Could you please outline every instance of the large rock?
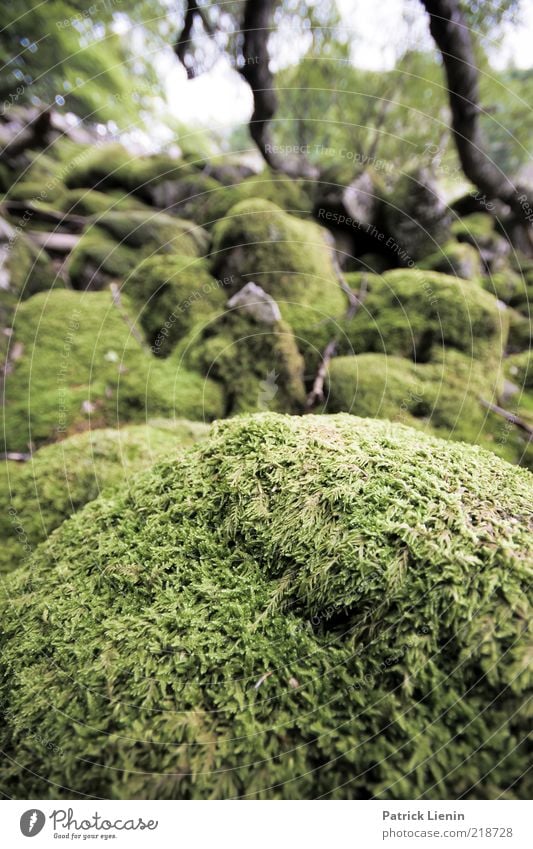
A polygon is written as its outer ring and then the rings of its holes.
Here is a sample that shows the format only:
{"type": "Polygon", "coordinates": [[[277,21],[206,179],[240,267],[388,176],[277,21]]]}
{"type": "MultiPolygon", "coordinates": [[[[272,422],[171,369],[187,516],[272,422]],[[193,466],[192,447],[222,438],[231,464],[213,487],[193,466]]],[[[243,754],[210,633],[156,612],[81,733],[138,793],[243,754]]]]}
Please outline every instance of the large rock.
{"type": "Polygon", "coordinates": [[[531,689],[530,640],[526,625],[531,616],[533,537],[526,521],[533,501],[532,475],[476,448],[441,441],[405,427],[347,416],[289,417],[268,414],[234,419],[215,427],[210,438],[181,458],[167,460],[131,480],[130,487],[94,501],[68,521],[36,550],[29,567],[7,577],[0,641],[0,697],[2,705],[0,781],[9,798],[176,798],[414,799],[430,792],[433,799],[531,798],[528,697],[531,689]]]}

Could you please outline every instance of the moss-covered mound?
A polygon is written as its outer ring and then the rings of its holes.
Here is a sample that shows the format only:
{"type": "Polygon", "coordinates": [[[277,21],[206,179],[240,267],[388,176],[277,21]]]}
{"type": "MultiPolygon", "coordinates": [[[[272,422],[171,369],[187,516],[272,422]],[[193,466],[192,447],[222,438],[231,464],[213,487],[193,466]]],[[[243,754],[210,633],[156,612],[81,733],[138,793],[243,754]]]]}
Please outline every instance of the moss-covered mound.
{"type": "Polygon", "coordinates": [[[130,316],[134,314],[125,299],[118,302],[109,291],[85,293],[60,290],[36,295],[22,304],[17,313],[9,351],[9,366],[5,384],[4,432],[7,451],[26,450],[31,443],[35,446],[92,427],[116,426],[130,422],[144,422],[152,416],[174,416],[192,419],[212,419],[222,414],[223,406],[220,388],[212,382],[155,358],[143,341],[130,316]]]}
{"type": "Polygon", "coordinates": [[[215,228],[212,252],[215,273],[223,277],[234,276],[234,291],[249,281],[254,281],[278,302],[283,317],[292,327],[302,351],[315,359],[330,339],[338,321],[344,316],[348,303],[335,276],[331,249],[327,241],[327,232],[314,223],[300,220],[266,200],[251,200],[238,203],[215,228]]]}
{"type": "Polygon", "coordinates": [[[533,451],[525,433],[486,408],[483,401],[498,405],[504,386],[502,376],[458,352],[448,349],[429,364],[416,364],[403,358],[373,353],[334,358],[330,365],[326,381],[327,395],[325,409],[330,413],[349,412],[358,416],[387,419],[416,427],[443,438],[481,445],[509,461],[519,463],[533,469],[533,451]]]}
{"type": "Polygon", "coordinates": [[[157,253],[166,254],[176,253],[195,258],[207,248],[207,235],[197,225],[151,210],[133,210],[108,212],[94,219],[70,255],[67,272],[75,289],[101,289],[111,279],[122,279],[136,267],[143,258],[157,253]]]}
{"type": "Polygon", "coordinates": [[[204,323],[223,310],[227,299],[224,282],[211,277],[205,260],[176,255],[158,255],[144,260],[123,283],[122,290],[130,297],[138,312],[139,320],[154,353],[167,357],[179,340],[185,337],[189,331],[200,323],[204,323]]]}
{"type": "Polygon", "coordinates": [[[453,348],[479,360],[499,362],[507,338],[508,324],[507,311],[499,306],[497,299],[472,282],[448,275],[414,268],[404,270],[398,269],[387,272],[381,276],[359,273],[346,276],[354,291],[359,291],[364,283],[367,288],[364,303],[352,320],[344,322],[345,337],[341,342],[341,349],[346,353],[378,352],[399,355],[423,362],[429,360],[442,346],[453,348]]]}
{"type": "Polygon", "coordinates": [[[224,312],[208,321],[196,326],[176,349],[175,360],[184,363],[186,368],[218,382],[223,388],[225,403],[225,416],[237,413],[264,411],[298,413],[303,411],[305,405],[304,362],[290,326],[283,319],[269,325],[257,320],[241,309],[228,307],[224,312]]]}
{"type": "Polygon", "coordinates": [[[483,271],[479,253],[472,245],[464,242],[458,242],[451,240],[429,256],[418,262],[418,268],[437,271],[446,274],[452,274],[467,280],[476,281],[480,279],[483,271]]]}
{"type": "Polygon", "coordinates": [[[18,302],[27,298],[36,293],[50,288],[54,285],[55,277],[51,264],[44,253],[32,243],[22,230],[14,227],[4,219],[0,219],[0,328],[9,327],[14,310],[18,302]]]}
{"type": "Polygon", "coordinates": [[[525,702],[531,685],[530,642],[527,632],[533,536],[528,529],[533,489],[531,475],[479,450],[428,438],[409,428],[347,416],[287,417],[268,414],[227,421],[182,461],[167,460],[132,481],[129,491],[100,498],[63,524],[35,553],[28,569],[18,570],[5,581],[9,602],[2,611],[0,695],[3,707],[1,781],[5,793],[18,798],[93,796],[116,798],[313,798],[324,795],[340,798],[529,798],[532,792],[526,736],[531,721],[525,702]]]}
{"type": "Polygon", "coordinates": [[[28,558],[35,546],[69,516],[110,487],[128,486],[132,475],[138,471],[149,467],[162,457],[175,455],[178,450],[204,438],[208,431],[208,426],[200,422],[176,421],[156,421],[154,425],[133,425],[120,430],[105,429],[77,434],[57,444],[43,447],[26,463],[4,461],[0,468],[0,572],[9,571],[28,558]]]}
{"type": "Polygon", "coordinates": [[[140,156],[131,154],[120,143],[103,146],[90,151],[80,158],[75,168],[71,168],[64,181],[68,188],[93,188],[103,192],[109,189],[119,189],[136,195],[145,200],[150,201],[152,187],[162,181],[188,172],[191,169],[180,160],[173,159],[165,155],[140,156]]]}

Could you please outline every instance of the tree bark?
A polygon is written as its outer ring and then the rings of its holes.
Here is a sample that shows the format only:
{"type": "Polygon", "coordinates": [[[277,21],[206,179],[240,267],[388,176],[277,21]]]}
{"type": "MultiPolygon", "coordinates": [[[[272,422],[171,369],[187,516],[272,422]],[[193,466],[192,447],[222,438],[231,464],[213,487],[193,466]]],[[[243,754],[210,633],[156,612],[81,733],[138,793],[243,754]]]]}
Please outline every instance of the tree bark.
{"type": "Polygon", "coordinates": [[[243,33],[243,46],[242,65],[238,70],[250,87],[254,98],[254,109],[250,123],[250,133],[266,162],[275,170],[281,171],[292,177],[301,177],[316,179],[319,172],[307,159],[303,154],[297,157],[287,157],[277,152],[270,135],[270,123],[277,110],[278,104],[274,86],[274,80],[269,63],[268,40],[272,25],[272,18],[278,0],[246,0],[242,29],[243,33]]]}
{"type": "Polygon", "coordinates": [[[420,0],[430,16],[430,32],[442,56],[447,81],[454,139],[464,174],[478,189],[489,197],[501,200],[509,206],[517,218],[527,226],[526,203],[531,210],[533,198],[525,189],[516,186],[493,162],[485,149],[479,121],[480,110],[479,99],[479,77],[469,28],[458,0],[420,0]]]}

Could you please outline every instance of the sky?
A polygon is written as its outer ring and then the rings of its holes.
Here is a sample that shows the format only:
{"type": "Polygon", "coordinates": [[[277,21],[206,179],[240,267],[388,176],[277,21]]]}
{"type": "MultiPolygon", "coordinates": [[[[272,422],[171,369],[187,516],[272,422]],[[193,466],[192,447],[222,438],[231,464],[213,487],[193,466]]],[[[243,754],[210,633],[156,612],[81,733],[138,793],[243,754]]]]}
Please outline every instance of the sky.
{"type": "MultiPolygon", "coordinates": [[[[428,30],[427,17],[418,0],[336,0],[344,25],[349,33],[352,46],[352,60],[357,67],[378,70],[392,68],[397,57],[407,44],[412,49],[434,49],[428,30]]],[[[163,69],[167,79],[167,96],[171,111],[184,123],[223,128],[248,121],[252,110],[252,96],[250,90],[226,58],[221,58],[211,71],[192,81],[188,81],[184,70],[170,55],[165,61],[169,64],[163,69]]],[[[501,46],[494,45],[490,52],[493,65],[500,70],[512,62],[516,67],[527,68],[532,66],[533,20],[533,3],[528,0],[524,4],[521,23],[516,27],[507,27],[501,46]]],[[[291,49],[293,61],[299,60],[298,52],[291,49]]],[[[302,54],[306,46],[302,43],[302,54]]]]}

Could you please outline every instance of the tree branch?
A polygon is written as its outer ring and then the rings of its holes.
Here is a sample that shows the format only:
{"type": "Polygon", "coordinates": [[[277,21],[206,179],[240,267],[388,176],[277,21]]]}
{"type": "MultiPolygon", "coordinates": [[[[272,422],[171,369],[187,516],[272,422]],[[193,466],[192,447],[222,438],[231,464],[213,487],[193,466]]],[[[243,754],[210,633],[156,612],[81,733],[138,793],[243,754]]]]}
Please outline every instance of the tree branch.
{"type": "Polygon", "coordinates": [[[494,164],[485,150],[479,120],[480,115],[478,74],[470,32],[458,0],[421,0],[430,17],[430,32],[442,56],[447,82],[454,140],[465,176],[484,193],[491,198],[499,199],[507,204],[519,218],[524,219],[524,196],[531,208],[533,199],[525,189],[517,188],[494,164]]]}
{"type": "Polygon", "coordinates": [[[269,124],[277,111],[278,103],[274,85],[274,80],[269,63],[268,40],[272,25],[272,16],[278,0],[246,0],[243,23],[243,47],[242,66],[237,70],[250,86],[254,99],[254,109],[249,126],[251,135],[268,165],[274,169],[285,173],[291,177],[303,177],[315,180],[320,172],[303,156],[297,158],[288,158],[277,153],[271,139],[269,124]]]}

